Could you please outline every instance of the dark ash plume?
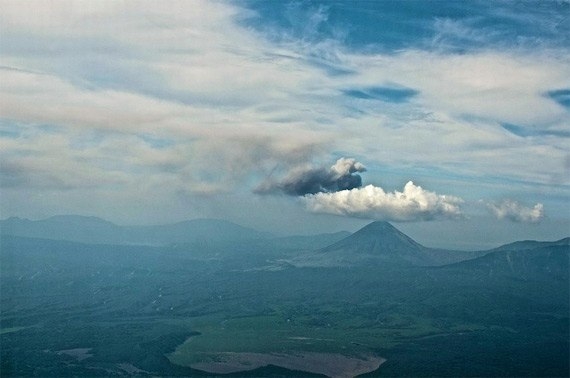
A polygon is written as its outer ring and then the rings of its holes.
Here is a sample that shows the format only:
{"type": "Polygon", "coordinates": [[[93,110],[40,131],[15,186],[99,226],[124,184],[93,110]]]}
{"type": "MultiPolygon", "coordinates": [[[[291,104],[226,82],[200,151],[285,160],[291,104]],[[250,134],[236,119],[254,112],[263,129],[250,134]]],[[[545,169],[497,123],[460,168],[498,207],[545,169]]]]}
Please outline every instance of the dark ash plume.
{"type": "Polygon", "coordinates": [[[301,196],[323,192],[333,192],[357,188],[362,186],[362,177],[357,173],[366,171],[365,166],[352,158],[340,158],[334,165],[329,168],[321,167],[322,168],[307,167],[297,168],[292,170],[282,179],[278,181],[272,180],[268,180],[261,184],[254,192],[262,194],[281,193],[293,196],[301,196]]]}

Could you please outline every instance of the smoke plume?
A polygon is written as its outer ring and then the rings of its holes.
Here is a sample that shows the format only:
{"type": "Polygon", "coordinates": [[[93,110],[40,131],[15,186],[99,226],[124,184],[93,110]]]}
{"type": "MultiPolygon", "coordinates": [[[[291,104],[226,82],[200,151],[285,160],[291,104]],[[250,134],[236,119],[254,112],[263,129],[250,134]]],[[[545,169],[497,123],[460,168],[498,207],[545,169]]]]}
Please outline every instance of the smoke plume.
{"type": "Polygon", "coordinates": [[[362,178],[358,173],[366,171],[365,166],[352,158],[343,158],[337,160],[335,164],[329,168],[323,167],[316,168],[312,167],[299,167],[290,171],[283,179],[277,181],[270,179],[261,184],[255,191],[262,194],[281,193],[293,196],[303,196],[308,194],[327,193],[358,188],[362,186],[362,178]]]}

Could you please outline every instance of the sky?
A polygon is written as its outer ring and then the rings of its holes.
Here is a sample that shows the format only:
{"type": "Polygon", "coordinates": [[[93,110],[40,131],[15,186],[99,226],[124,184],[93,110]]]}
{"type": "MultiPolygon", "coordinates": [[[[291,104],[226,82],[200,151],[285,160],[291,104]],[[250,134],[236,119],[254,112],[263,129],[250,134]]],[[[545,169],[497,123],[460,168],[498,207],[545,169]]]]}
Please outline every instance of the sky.
{"type": "Polygon", "coordinates": [[[554,240],[570,235],[570,1],[199,1],[102,1],[2,0],[0,19],[0,216],[40,219],[64,213],[97,216],[122,225],[161,224],[197,218],[220,218],[279,235],[355,230],[373,220],[387,220],[425,245],[448,248],[475,249],[523,239],[554,240]]]}

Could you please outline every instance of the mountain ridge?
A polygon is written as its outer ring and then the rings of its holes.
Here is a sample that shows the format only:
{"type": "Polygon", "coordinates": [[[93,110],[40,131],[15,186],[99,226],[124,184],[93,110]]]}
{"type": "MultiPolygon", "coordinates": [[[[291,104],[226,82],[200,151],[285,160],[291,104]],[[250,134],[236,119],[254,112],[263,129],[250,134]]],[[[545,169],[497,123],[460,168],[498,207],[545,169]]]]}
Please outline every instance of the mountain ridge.
{"type": "Polygon", "coordinates": [[[82,243],[95,244],[140,245],[169,245],[175,243],[192,243],[207,240],[212,240],[218,242],[229,242],[239,240],[260,239],[272,237],[271,235],[224,220],[202,218],[155,226],[121,226],[97,217],[73,215],[59,215],[40,220],[32,220],[14,217],[0,221],[0,234],[5,235],[73,241],[82,243]]]}
{"type": "Polygon", "coordinates": [[[566,244],[554,244],[557,242],[538,242],[539,246],[535,248],[512,249],[506,250],[495,250],[483,256],[440,267],[445,270],[468,271],[472,274],[478,271],[479,277],[490,278],[499,276],[516,278],[526,280],[534,280],[543,281],[555,279],[556,280],[568,280],[568,274],[570,259],[570,245],[566,244]]]}
{"type": "Polygon", "coordinates": [[[489,251],[498,251],[515,250],[532,249],[547,245],[556,246],[561,246],[570,245],[570,237],[566,237],[561,239],[553,241],[548,241],[526,240],[516,241],[511,243],[505,244],[495,248],[494,248],[489,251]]]}
{"type": "Polygon", "coordinates": [[[344,233],[321,234],[304,237],[300,236],[278,237],[224,220],[202,218],[155,226],[120,226],[106,220],[91,216],[69,215],[59,215],[40,220],[32,220],[14,217],[0,221],[0,235],[8,235],[56,240],[63,240],[91,244],[160,246],[196,244],[204,246],[223,245],[230,243],[241,243],[244,250],[254,246],[261,250],[270,251],[274,248],[289,249],[294,256],[291,262],[294,266],[309,266],[324,267],[328,266],[345,267],[369,265],[394,266],[442,266],[474,259],[495,252],[514,250],[528,250],[548,246],[567,246],[570,241],[568,237],[557,241],[547,242],[525,240],[503,245],[493,249],[477,251],[457,251],[431,248],[423,246],[388,222],[380,221],[372,222],[351,234],[344,233]]]}

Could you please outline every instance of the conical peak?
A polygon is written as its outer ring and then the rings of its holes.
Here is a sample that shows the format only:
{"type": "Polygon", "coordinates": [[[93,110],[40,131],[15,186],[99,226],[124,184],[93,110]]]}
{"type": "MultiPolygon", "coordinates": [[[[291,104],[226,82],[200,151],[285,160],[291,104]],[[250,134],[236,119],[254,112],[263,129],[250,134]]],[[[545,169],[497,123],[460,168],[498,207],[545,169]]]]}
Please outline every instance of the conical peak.
{"type": "Polygon", "coordinates": [[[367,225],[356,232],[352,235],[352,239],[363,241],[363,240],[370,241],[374,240],[380,243],[390,243],[394,241],[405,241],[405,243],[413,242],[412,240],[389,223],[381,221],[376,221],[367,225]]]}
{"type": "Polygon", "coordinates": [[[376,250],[385,252],[390,251],[402,251],[417,250],[423,247],[401,232],[389,223],[381,221],[376,221],[371,223],[344,239],[324,249],[325,250],[334,250],[343,249],[356,250],[368,253],[372,252],[376,250]]]}
{"type": "Polygon", "coordinates": [[[384,221],[375,221],[365,226],[356,232],[357,233],[384,233],[388,232],[401,233],[396,228],[389,223],[384,221]]]}

